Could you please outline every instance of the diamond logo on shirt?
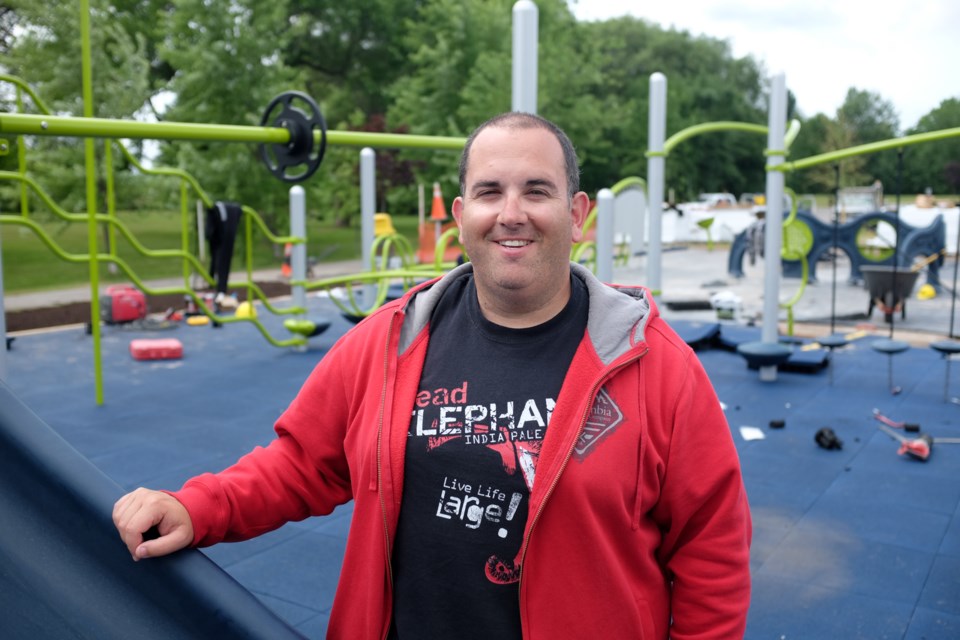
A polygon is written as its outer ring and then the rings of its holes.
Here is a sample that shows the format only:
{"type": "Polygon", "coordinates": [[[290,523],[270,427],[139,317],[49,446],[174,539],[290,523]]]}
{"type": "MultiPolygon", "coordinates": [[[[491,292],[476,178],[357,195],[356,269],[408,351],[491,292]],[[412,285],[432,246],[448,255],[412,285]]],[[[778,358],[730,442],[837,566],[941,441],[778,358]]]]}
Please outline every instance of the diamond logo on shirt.
{"type": "Polygon", "coordinates": [[[622,411],[602,387],[595,400],[574,451],[579,458],[584,458],[597,443],[615,429],[624,419],[622,411]]]}

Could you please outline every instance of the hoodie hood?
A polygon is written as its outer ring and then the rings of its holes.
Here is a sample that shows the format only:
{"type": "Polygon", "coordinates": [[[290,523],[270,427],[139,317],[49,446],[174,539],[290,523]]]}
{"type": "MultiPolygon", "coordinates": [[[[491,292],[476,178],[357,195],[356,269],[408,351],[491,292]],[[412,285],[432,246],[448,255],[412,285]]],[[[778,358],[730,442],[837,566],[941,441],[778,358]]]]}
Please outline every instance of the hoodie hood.
{"type": "MultiPolygon", "coordinates": [[[[603,284],[586,268],[576,263],[571,263],[571,273],[582,280],[586,286],[589,298],[587,333],[596,353],[605,366],[645,341],[644,333],[648,322],[659,314],[648,289],[638,286],[630,287],[603,284]]],[[[452,270],[440,278],[410,291],[399,303],[405,315],[400,334],[399,353],[403,353],[410,345],[416,336],[428,326],[436,305],[452,282],[473,270],[472,264],[466,263],[452,270]]]]}

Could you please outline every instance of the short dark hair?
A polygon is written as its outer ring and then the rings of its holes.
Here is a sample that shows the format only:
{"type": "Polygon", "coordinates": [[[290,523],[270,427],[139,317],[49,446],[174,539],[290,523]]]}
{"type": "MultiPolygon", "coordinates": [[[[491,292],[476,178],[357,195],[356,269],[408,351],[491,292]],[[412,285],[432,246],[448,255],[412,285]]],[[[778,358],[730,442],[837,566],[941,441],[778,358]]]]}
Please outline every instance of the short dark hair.
{"type": "Polygon", "coordinates": [[[539,128],[547,130],[555,136],[563,151],[567,184],[568,198],[572,199],[573,195],[579,191],[580,174],[576,152],[572,143],[564,131],[554,123],[538,115],[522,112],[506,112],[491,118],[476,128],[470,135],[467,140],[462,153],[459,166],[459,176],[460,196],[464,195],[469,156],[474,140],[485,128],[494,127],[525,129],[539,128]]]}

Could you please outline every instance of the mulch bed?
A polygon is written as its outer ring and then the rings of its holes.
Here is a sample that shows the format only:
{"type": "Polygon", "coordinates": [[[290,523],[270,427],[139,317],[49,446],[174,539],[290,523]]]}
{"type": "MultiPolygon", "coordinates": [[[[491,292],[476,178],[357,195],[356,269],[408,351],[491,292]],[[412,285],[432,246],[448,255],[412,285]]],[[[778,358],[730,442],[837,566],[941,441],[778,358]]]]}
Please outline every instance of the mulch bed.
{"type": "MultiPolygon", "coordinates": [[[[6,312],[6,331],[12,332],[77,324],[90,323],[90,302],[76,302],[50,307],[6,312]]],[[[163,313],[170,309],[181,310],[185,307],[184,296],[177,294],[147,297],[148,314],[163,313]]],[[[268,298],[290,295],[290,287],[287,283],[275,281],[256,282],[268,298]]],[[[239,298],[244,300],[245,290],[237,291],[239,298]]]]}

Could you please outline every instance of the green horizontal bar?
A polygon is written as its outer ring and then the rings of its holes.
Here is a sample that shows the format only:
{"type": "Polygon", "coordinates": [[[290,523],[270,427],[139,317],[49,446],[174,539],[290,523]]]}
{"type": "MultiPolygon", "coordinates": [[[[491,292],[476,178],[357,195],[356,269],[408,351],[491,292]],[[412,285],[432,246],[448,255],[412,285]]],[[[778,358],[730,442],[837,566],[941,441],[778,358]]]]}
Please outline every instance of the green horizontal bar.
{"type": "Polygon", "coordinates": [[[667,155],[680,143],[690,138],[706,133],[722,131],[742,131],[754,133],[766,134],[768,130],[766,126],[749,123],[726,121],[719,121],[694,125],[680,131],[666,140],[664,144],[664,151],[667,155]]]}
{"type": "Polygon", "coordinates": [[[415,148],[441,150],[461,150],[466,142],[466,138],[420,135],[402,134],[375,133],[333,130],[327,134],[329,144],[348,146],[364,146],[388,148],[415,148]]]}
{"type": "Polygon", "coordinates": [[[833,162],[847,158],[922,143],[938,141],[954,137],[960,137],[960,127],[906,136],[857,146],[841,150],[824,153],[797,160],[776,165],[768,165],[766,170],[789,171],[803,169],[822,164],[833,162]]]}
{"type": "Polygon", "coordinates": [[[177,140],[194,140],[271,143],[285,144],[290,141],[287,129],[241,126],[158,122],[154,123],[123,120],[24,114],[2,114],[0,118],[0,133],[70,137],[139,138],[177,140]]]}
{"type": "MultiPolygon", "coordinates": [[[[77,117],[0,113],[0,133],[65,137],[83,137],[211,141],[274,144],[286,144],[290,141],[287,128],[165,122],[146,122],[77,117]]],[[[465,145],[465,138],[344,131],[327,131],[327,142],[333,145],[460,150],[465,145]]],[[[315,137],[318,141],[321,133],[316,131],[315,137]]]]}

